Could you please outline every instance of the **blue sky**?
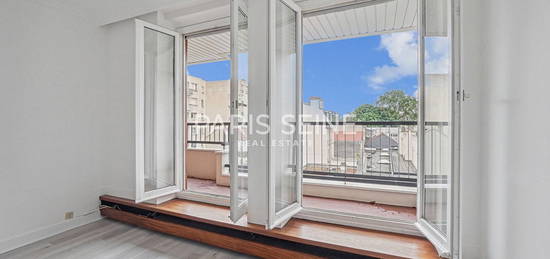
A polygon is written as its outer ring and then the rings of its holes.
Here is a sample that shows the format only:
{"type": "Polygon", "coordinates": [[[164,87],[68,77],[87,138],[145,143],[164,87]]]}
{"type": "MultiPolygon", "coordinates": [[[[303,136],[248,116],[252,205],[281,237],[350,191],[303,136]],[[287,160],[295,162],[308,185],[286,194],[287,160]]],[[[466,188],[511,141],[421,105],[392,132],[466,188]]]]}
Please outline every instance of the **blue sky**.
{"type": "Polygon", "coordinates": [[[188,73],[193,76],[201,78],[207,81],[211,81],[226,80],[230,79],[230,61],[219,61],[221,62],[216,62],[200,64],[188,66],[188,73]]]}
{"type": "MultiPolygon", "coordinates": [[[[383,36],[374,36],[304,45],[303,74],[303,96],[305,102],[312,96],[321,97],[325,102],[325,109],[335,111],[341,114],[349,113],[362,104],[374,103],[378,97],[388,90],[399,89],[410,95],[414,96],[417,84],[416,63],[416,35],[411,32],[406,33],[396,33],[383,36]]],[[[202,78],[209,81],[230,79],[230,66],[229,61],[218,62],[189,66],[189,74],[202,78]]]]}

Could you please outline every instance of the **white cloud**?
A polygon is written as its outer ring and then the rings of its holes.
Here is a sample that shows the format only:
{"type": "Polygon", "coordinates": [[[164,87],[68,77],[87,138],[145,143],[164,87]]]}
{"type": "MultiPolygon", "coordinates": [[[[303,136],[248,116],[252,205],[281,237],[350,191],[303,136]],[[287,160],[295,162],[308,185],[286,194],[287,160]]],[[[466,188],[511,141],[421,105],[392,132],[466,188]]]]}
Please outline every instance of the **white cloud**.
{"type": "Polygon", "coordinates": [[[417,42],[415,32],[400,32],[398,33],[387,34],[381,36],[381,48],[388,52],[389,57],[392,61],[392,64],[375,67],[373,72],[362,78],[368,81],[367,82],[369,87],[375,90],[379,90],[383,89],[385,84],[396,81],[406,76],[415,75],[417,72],[417,42]]]}
{"type": "MultiPolygon", "coordinates": [[[[385,85],[396,81],[404,77],[409,76],[417,75],[418,69],[417,53],[418,49],[416,33],[410,31],[408,32],[401,32],[383,35],[381,37],[381,48],[387,52],[393,64],[384,65],[375,67],[373,71],[362,77],[367,83],[370,88],[374,90],[383,90],[385,85]]],[[[425,46],[426,46],[425,58],[426,58],[425,72],[429,74],[441,74],[448,73],[449,67],[449,46],[448,38],[436,37],[426,38],[425,46]]]]}

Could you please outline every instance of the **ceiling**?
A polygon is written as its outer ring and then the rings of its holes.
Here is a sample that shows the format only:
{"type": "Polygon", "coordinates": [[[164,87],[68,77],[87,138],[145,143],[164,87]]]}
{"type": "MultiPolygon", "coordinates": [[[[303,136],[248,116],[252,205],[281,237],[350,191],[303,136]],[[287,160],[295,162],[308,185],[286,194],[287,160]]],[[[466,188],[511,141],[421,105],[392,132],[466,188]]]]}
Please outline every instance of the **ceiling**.
{"type": "Polygon", "coordinates": [[[369,4],[359,5],[355,8],[343,8],[338,11],[328,13],[319,11],[311,13],[303,18],[303,31],[304,43],[310,43],[341,39],[373,35],[391,32],[409,30],[414,29],[416,25],[417,0],[395,0],[393,1],[387,1],[377,4],[369,4]]]}
{"type": "MultiPolygon", "coordinates": [[[[174,27],[183,32],[189,32],[190,29],[200,25],[208,27],[214,27],[227,26],[229,23],[229,0],[92,0],[30,0],[38,3],[51,6],[76,13],[85,16],[90,17],[100,25],[103,25],[130,18],[157,11],[161,11],[165,15],[167,19],[173,23],[174,27]]],[[[325,8],[348,4],[380,3],[389,2],[387,8],[378,7],[377,14],[384,12],[388,15],[395,9],[397,14],[396,19],[401,19],[400,13],[404,12],[411,13],[416,7],[416,0],[294,0],[304,12],[317,11],[325,8]]],[[[358,19],[361,19],[361,14],[357,12],[358,19]]],[[[368,14],[373,11],[366,11],[365,13],[369,18],[368,14]]],[[[311,19],[312,23],[316,23],[315,19],[311,19]]],[[[385,26],[386,29],[390,27],[385,26]]]]}
{"type": "Polygon", "coordinates": [[[156,11],[164,9],[177,8],[187,5],[195,5],[206,0],[30,0],[42,5],[47,5],[55,8],[74,13],[81,16],[88,17],[98,25],[103,25],[130,18],[156,11]]]}
{"type": "MultiPolygon", "coordinates": [[[[304,13],[303,26],[303,40],[305,44],[381,34],[415,29],[416,25],[417,0],[391,0],[357,1],[313,0],[295,1],[301,6],[304,13]],[[332,7],[328,12],[327,7],[332,7]],[[341,3],[351,3],[350,5],[341,3]]],[[[229,7],[226,0],[211,0],[202,2],[201,8],[181,10],[165,10],[165,16],[173,22],[181,33],[185,33],[216,28],[223,28],[229,26],[229,7]]],[[[215,33],[211,33],[201,36],[188,38],[188,52],[187,63],[192,64],[224,60],[229,58],[230,47],[229,43],[230,33],[226,30],[222,30],[215,33]]],[[[246,34],[241,34],[240,38],[241,42],[245,42],[246,34]]]]}
{"type": "MultiPolygon", "coordinates": [[[[416,25],[417,0],[295,0],[304,13],[303,28],[304,44],[341,39],[365,36],[414,29],[416,25]]],[[[149,13],[159,11],[176,30],[185,34],[198,31],[217,28],[227,28],[229,24],[229,0],[63,0],[31,0],[43,5],[47,5],[88,17],[99,25],[103,25],[149,13]]],[[[220,31],[219,33],[190,39],[188,47],[189,51],[188,62],[196,63],[227,59],[229,55],[229,31],[220,31]]]]}

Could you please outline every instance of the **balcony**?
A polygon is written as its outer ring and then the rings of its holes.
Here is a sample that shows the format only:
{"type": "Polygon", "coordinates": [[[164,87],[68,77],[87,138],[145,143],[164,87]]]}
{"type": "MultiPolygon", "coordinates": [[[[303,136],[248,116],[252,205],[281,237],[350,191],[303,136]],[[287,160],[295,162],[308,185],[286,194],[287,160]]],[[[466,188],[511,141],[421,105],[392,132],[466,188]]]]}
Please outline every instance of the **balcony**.
{"type": "MultiPolygon", "coordinates": [[[[364,122],[306,122],[302,126],[303,140],[303,206],[309,208],[320,209],[414,221],[416,215],[417,153],[418,126],[416,121],[364,122]]],[[[229,196],[229,123],[187,123],[187,185],[189,190],[197,192],[225,196],[229,196]]],[[[425,128],[427,136],[436,137],[444,130],[445,125],[429,124],[425,128]]],[[[245,165],[241,169],[241,176],[246,178],[248,171],[245,165]]]]}

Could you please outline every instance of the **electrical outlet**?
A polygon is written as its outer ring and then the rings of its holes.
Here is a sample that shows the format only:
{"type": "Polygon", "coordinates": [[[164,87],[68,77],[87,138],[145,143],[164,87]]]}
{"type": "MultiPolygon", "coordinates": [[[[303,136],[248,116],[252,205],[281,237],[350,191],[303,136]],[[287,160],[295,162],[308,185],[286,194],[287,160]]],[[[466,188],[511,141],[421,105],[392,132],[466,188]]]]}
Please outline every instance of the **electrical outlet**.
{"type": "Polygon", "coordinates": [[[74,212],[70,211],[72,212],[66,212],[65,215],[65,220],[68,220],[74,218],[74,212]]]}

